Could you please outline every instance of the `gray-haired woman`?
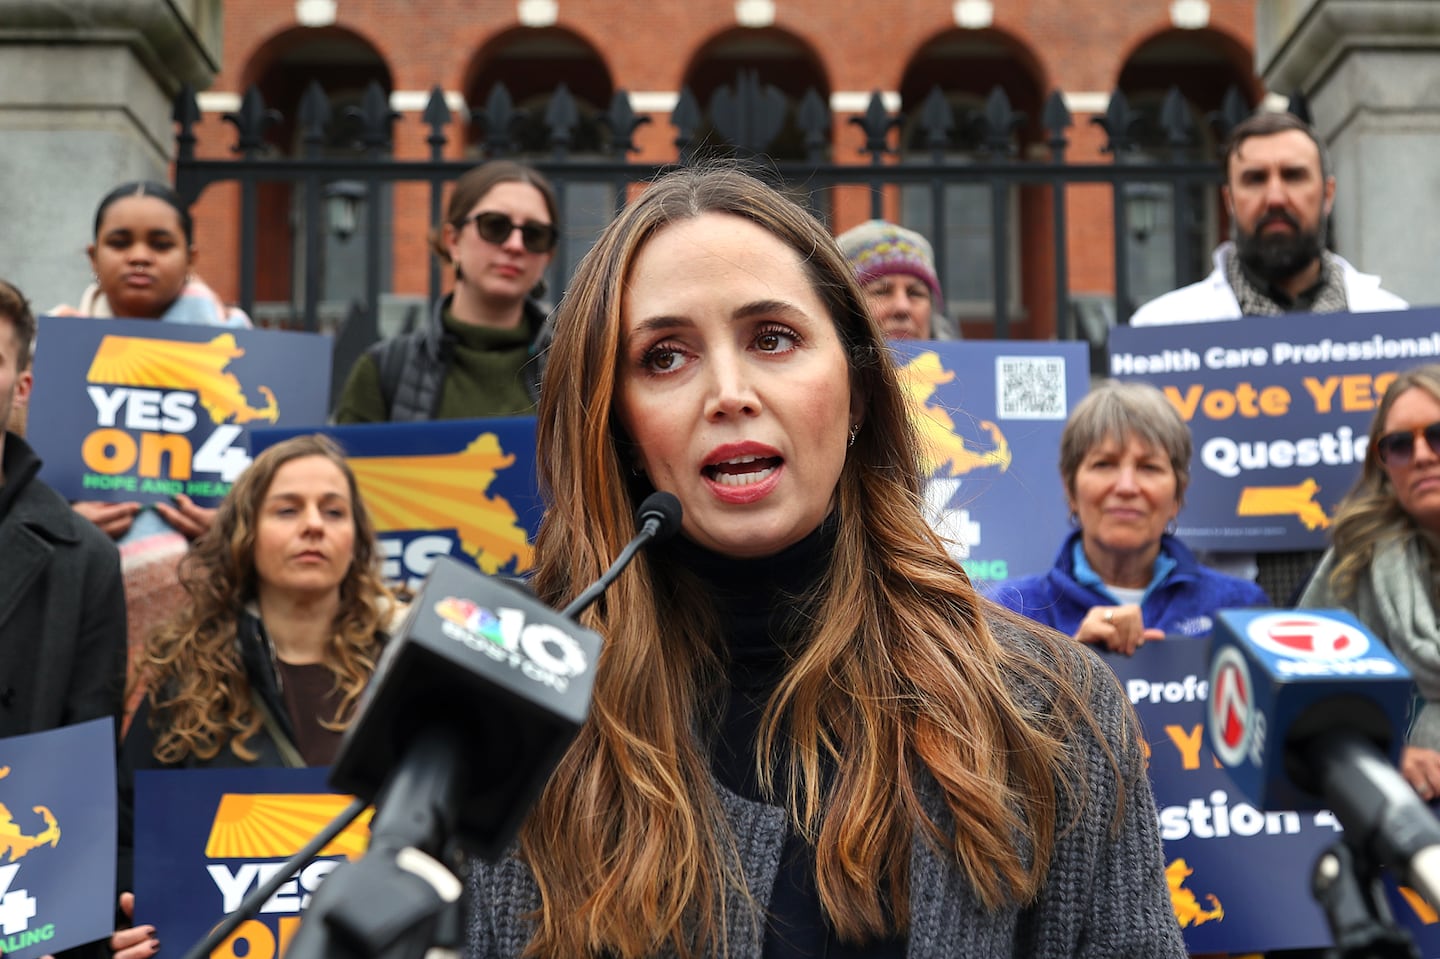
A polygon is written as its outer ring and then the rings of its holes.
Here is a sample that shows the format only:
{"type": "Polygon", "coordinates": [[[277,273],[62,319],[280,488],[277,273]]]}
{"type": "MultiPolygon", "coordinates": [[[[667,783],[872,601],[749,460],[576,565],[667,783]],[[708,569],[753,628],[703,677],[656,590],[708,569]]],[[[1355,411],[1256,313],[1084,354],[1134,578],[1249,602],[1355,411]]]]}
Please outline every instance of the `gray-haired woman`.
{"type": "Polygon", "coordinates": [[[1147,640],[1174,634],[1197,636],[1210,633],[1216,608],[1270,605],[1259,585],[1203,567],[1179,539],[1167,531],[1184,503],[1192,446],[1189,428],[1158,388],[1141,382],[1107,381],[1092,391],[1073,411],[1062,434],[1060,468],[1075,529],[1064,541],[1050,572],[1008,582],[995,590],[994,599],[1009,608],[1086,642],[1130,655],[1147,640]]]}

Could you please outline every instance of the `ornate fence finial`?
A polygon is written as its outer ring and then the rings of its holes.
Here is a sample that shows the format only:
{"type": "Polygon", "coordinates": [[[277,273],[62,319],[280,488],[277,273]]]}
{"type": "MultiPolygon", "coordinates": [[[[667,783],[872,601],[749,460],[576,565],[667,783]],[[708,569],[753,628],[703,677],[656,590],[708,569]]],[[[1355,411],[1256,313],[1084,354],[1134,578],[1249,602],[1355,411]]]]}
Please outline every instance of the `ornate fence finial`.
{"type": "Polygon", "coordinates": [[[1014,138],[1015,131],[1025,122],[1025,114],[1014,110],[1004,89],[997,84],[989,94],[983,114],[979,121],[983,131],[982,147],[986,152],[999,157],[1011,157],[1018,153],[1014,138]]]}
{"type": "Polygon", "coordinates": [[[194,127],[200,120],[201,116],[195,91],[193,87],[187,83],[178,91],[172,106],[172,121],[179,126],[176,137],[178,159],[186,160],[194,158],[194,149],[197,139],[194,133],[194,127]]]}
{"type": "Polygon", "coordinates": [[[922,106],[919,121],[924,134],[926,147],[931,150],[937,162],[941,160],[946,149],[949,145],[956,126],[954,110],[938,84],[932,87],[922,106]]]}
{"type": "Polygon", "coordinates": [[[1047,144],[1051,150],[1053,161],[1058,162],[1063,160],[1065,151],[1068,146],[1067,130],[1073,126],[1073,117],[1066,104],[1063,95],[1058,91],[1053,91],[1047,99],[1042,114],[1042,124],[1046,130],[1047,144]]]}
{"type": "Polygon", "coordinates": [[[1182,153],[1195,143],[1196,127],[1193,114],[1183,95],[1177,86],[1172,86],[1168,92],[1161,110],[1160,123],[1165,134],[1167,143],[1177,154],[1182,153]]]}
{"type": "Polygon", "coordinates": [[[815,163],[824,162],[828,147],[831,127],[831,117],[828,106],[815,88],[811,87],[806,92],[801,102],[797,116],[798,124],[802,133],[808,162],[815,163]]]}
{"type": "Polygon", "coordinates": [[[689,164],[698,145],[695,141],[703,118],[698,102],[688,85],[682,88],[677,104],[670,117],[670,122],[677,132],[675,143],[678,153],[678,162],[682,167],[689,164]]]}
{"type": "Polygon", "coordinates": [[[783,128],[788,101],[782,91],[772,85],[761,85],[758,70],[742,69],[737,72],[735,87],[722,86],[717,89],[710,102],[710,114],[717,131],[737,148],[753,153],[764,153],[783,128]]]}
{"type": "Polygon", "coordinates": [[[1103,128],[1107,135],[1107,142],[1102,148],[1101,152],[1110,153],[1118,158],[1121,154],[1133,151],[1137,148],[1133,132],[1142,120],[1141,115],[1130,107],[1127,99],[1122,91],[1116,90],[1112,95],[1104,115],[1092,118],[1091,122],[1103,128]]]}
{"type": "Polygon", "coordinates": [[[378,81],[372,79],[363,93],[360,107],[347,109],[345,116],[349,119],[359,121],[361,129],[360,141],[365,149],[377,153],[387,151],[393,143],[393,124],[401,116],[390,108],[388,95],[378,81]]]}
{"type": "Polygon", "coordinates": [[[325,145],[327,128],[331,122],[332,112],[329,99],[317,81],[312,80],[307,86],[300,100],[297,117],[300,127],[303,156],[316,156],[325,145]]]}
{"type": "Polygon", "coordinates": [[[515,144],[510,133],[511,128],[523,115],[523,111],[517,111],[507,87],[502,83],[496,83],[486,101],[486,105],[482,110],[472,111],[471,123],[480,125],[484,131],[484,152],[490,156],[505,156],[515,151],[515,144]]]}
{"type": "Polygon", "coordinates": [[[609,130],[611,135],[611,150],[616,157],[623,158],[630,153],[638,151],[633,139],[634,132],[641,126],[652,122],[651,117],[637,115],[632,106],[627,91],[619,90],[612,96],[608,111],[599,117],[599,122],[609,130]]]}
{"type": "Polygon", "coordinates": [[[550,142],[555,160],[564,160],[573,141],[575,131],[579,124],[579,113],[573,96],[565,83],[561,82],[551,97],[545,113],[545,121],[550,142]]]}
{"type": "Polygon", "coordinates": [[[438,84],[432,87],[421,120],[431,129],[426,141],[431,146],[431,156],[433,160],[443,159],[444,148],[449,141],[445,131],[453,118],[442,89],[438,84]]]}
{"type": "Polygon", "coordinates": [[[1220,111],[1206,114],[1206,119],[1216,133],[1217,147],[1223,150],[1232,130],[1252,114],[1252,109],[1238,88],[1232,85],[1225,92],[1220,111]]]}
{"type": "Polygon", "coordinates": [[[865,132],[866,138],[865,143],[860,152],[870,156],[872,165],[881,165],[884,157],[889,151],[888,134],[891,129],[900,125],[902,121],[901,116],[891,117],[887,112],[880,94],[877,90],[872,94],[865,111],[861,116],[851,118],[850,123],[858,126],[865,132]]]}
{"type": "Polygon", "coordinates": [[[223,119],[236,127],[237,141],[232,151],[250,158],[265,147],[264,135],[269,126],[279,123],[282,118],[278,111],[266,108],[258,86],[253,85],[244,93],[239,111],[224,114],[223,119]]]}

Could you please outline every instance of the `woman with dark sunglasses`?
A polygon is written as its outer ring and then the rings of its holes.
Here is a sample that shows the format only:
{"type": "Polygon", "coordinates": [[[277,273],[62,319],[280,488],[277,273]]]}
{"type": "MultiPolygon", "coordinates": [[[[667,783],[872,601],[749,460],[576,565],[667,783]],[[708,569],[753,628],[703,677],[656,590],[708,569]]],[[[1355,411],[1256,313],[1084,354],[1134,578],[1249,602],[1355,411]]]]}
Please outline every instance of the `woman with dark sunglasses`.
{"type": "Polygon", "coordinates": [[[333,418],[340,423],[429,420],[529,414],[536,405],[548,307],[540,302],[544,275],[558,241],[558,205],[552,185],[536,170],[514,161],[492,161],[465,173],[454,184],[444,222],[431,231],[432,252],[454,267],[455,288],[437,304],[428,323],[418,330],[375,343],[351,370],[333,418]]]}
{"type": "Polygon", "coordinates": [[[1331,531],[1332,542],[1300,600],[1301,607],[1346,607],[1386,643],[1415,676],[1418,710],[1409,730],[1400,768],[1412,786],[1426,801],[1440,797],[1440,615],[1436,615],[1440,590],[1440,364],[1428,364],[1398,375],[1387,389],[1371,423],[1369,444],[1360,479],[1340,504],[1331,531]]]}

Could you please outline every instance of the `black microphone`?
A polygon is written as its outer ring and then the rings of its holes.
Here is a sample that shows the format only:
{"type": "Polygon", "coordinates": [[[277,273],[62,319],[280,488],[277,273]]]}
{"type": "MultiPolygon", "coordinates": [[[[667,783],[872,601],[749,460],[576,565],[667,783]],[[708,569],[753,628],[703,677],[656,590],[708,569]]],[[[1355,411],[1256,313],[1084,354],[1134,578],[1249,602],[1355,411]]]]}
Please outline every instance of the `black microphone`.
{"type": "Polygon", "coordinates": [[[682,523],[682,507],[677,497],[666,491],[656,491],[647,496],[637,511],[636,519],[639,531],[600,578],[572,601],[562,612],[563,617],[575,619],[603,593],[639,550],[649,543],[663,542],[679,531],[682,523]]]}
{"type": "Polygon", "coordinates": [[[1395,768],[1413,687],[1409,672],[1361,623],[1345,610],[1222,610],[1216,614],[1207,709],[1209,740],[1214,753],[1241,791],[1262,810],[1331,810],[1345,830],[1345,841],[1368,855],[1376,864],[1393,866],[1433,906],[1440,906],[1440,822],[1395,768]]]}
{"type": "Polygon", "coordinates": [[[605,573],[559,614],[527,592],[447,557],[439,557],[377,667],[359,711],[343,738],[328,781],[338,791],[373,800],[423,728],[438,726],[455,731],[464,748],[465,781],[456,818],[456,838],[478,854],[493,859],[504,850],[588,713],[600,637],[575,623],[572,618],[597,598],[645,544],[672,535],[680,526],[681,506],[671,493],[653,493],[636,512],[640,530],[605,573]]]}
{"type": "Polygon", "coordinates": [[[334,789],[376,802],[369,849],[359,862],[338,867],[318,890],[285,959],[329,959],[333,956],[417,959],[433,945],[455,946],[455,921],[461,884],[438,858],[451,838],[492,862],[503,853],[588,714],[601,641],[597,634],[576,624],[571,616],[594,601],[644,544],[672,535],[680,527],[681,505],[671,493],[648,496],[636,515],[640,530],[602,577],[559,614],[523,590],[446,557],[439,557],[378,665],[358,714],[344,735],[328,780],[334,789]]]}

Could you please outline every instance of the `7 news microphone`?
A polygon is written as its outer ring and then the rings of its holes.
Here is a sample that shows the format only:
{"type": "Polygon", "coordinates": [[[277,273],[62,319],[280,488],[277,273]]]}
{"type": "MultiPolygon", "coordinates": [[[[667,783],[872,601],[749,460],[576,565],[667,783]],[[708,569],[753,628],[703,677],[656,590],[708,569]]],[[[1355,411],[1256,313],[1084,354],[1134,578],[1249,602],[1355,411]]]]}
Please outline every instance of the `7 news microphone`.
{"type": "Polygon", "coordinates": [[[1309,610],[1223,610],[1218,613],[1211,660],[1207,722],[1210,747],[1236,784],[1260,809],[1331,810],[1345,830],[1346,842],[1378,864],[1398,869],[1403,879],[1433,906],[1440,906],[1440,822],[1393,765],[1401,750],[1413,688],[1410,674],[1379,641],[1347,611],[1309,610]]]}
{"type": "Polygon", "coordinates": [[[504,851],[588,714],[601,638],[572,619],[597,599],[644,545],[672,537],[681,526],[681,505],[674,495],[659,491],[647,497],[636,514],[639,531],[601,578],[559,614],[517,587],[444,557],[439,559],[382,656],[357,715],[345,734],[328,780],[333,788],[376,803],[369,849],[361,860],[337,868],[317,891],[286,957],[419,957],[435,940],[460,893],[460,882],[438,858],[450,839],[492,861],[504,851]]]}

